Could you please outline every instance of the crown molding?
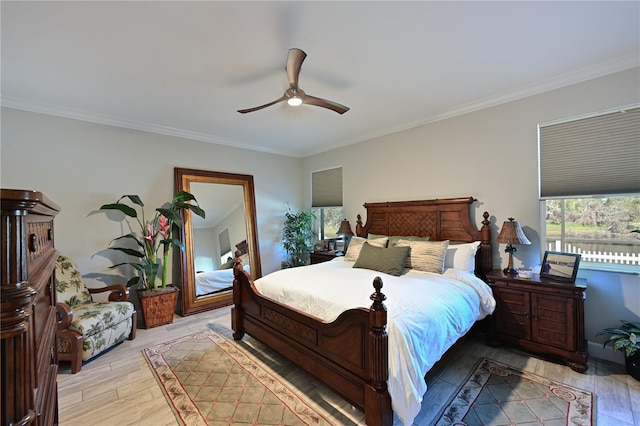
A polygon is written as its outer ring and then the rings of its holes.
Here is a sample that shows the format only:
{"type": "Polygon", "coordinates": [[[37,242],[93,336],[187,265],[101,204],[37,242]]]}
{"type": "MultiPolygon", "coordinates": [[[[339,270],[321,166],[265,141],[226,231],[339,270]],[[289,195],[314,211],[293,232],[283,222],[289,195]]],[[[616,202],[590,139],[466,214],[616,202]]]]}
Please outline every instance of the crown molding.
{"type": "Polygon", "coordinates": [[[640,54],[636,53],[574,72],[566,73],[559,76],[532,84],[503,94],[492,96],[455,107],[440,114],[436,114],[417,121],[408,123],[378,132],[371,133],[359,138],[328,146],[320,150],[305,153],[303,157],[310,156],[353,144],[385,136],[462,115],[540,94],[608,75],[634,68],[640,67],[640,54]]]}
{"type": "Polygon", "coordinates": [[[579,71],[567,73],[505,93],[489,97],[458,106],[438,114],[377,132],[369,133],[360,137],[334,144],[327,145],[321,149],[297,154],[287,151],[274,150],[263,146],[251,145],[213,135],[149,123],[140,122],[117,117],[63,108],[22,99],[0,97],[0,105],[5,107],[89,122],[200,141],[222,145],[230,147],[298,158],[302,158],[403,131],[510,102],[618,72],[640,66],[640,54],[636,53],[624,57],[585,68],[579,71]]]}
{"type": "Polygon", "coordinates": [[[116,117],[88,112],[58,107],[28,100],[5,97],[0,97],[0,106],[37,113],[99,124],[153,133],[222,145],[240,149],[258,151],[278,155],[293,156],[288,152],[281,152],[261,146],[246,145],[230,139],[226,139],[218,136],[171,127],[125,119],[120,117],[116,117]]]}

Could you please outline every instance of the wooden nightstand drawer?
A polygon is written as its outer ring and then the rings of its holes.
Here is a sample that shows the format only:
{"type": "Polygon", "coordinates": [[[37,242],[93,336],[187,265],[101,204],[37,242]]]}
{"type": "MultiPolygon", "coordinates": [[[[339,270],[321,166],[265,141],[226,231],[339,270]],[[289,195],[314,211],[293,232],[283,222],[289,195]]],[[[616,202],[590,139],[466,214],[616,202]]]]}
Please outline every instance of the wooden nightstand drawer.
{"type": "Polygon", "coordinates": [[[331,252],[311,252],[310,255],[310,262],[311,264],[315,264],[324,262],[329,261],[333,259],[337,256],[335,253],[331,252]]]}

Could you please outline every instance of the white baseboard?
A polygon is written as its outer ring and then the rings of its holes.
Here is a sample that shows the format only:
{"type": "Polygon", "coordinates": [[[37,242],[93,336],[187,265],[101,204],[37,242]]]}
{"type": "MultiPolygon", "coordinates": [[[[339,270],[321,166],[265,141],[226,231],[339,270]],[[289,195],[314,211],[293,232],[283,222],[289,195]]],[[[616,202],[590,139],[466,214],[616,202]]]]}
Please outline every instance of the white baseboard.
{"type": "Polygon", "coordinates": [[[610,345],[603,349],[602,343],[589,341],[587,342],[589,357],[598,358],[614,362],[625,365],[625,359],[623,353],[619,351],[614,351],[610,345]]]}

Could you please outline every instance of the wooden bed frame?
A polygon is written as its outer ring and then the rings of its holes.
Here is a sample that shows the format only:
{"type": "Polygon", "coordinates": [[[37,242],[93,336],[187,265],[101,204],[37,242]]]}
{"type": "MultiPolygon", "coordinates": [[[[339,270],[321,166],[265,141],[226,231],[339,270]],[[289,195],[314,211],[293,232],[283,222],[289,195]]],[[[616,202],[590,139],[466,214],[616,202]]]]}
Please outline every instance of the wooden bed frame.
{"type": "MultiPolygon", "coordinates": [[[[372,307],[351,309],[342,313],[335,321],[328,323],[260,295],[249,275],[236,264],[233,295],[232,324],[234,339],[240,340],[246,333],[270,347],[326,385],[354,406],[364,411],[366,424],[370,426],[387,426],[393,423],[391,399],[387,389],[388,369],[388,339],[386,331],[387,317],[382,280],[378,277],[373,281],[372,307]]],[[[461,198],[398,202],[366,203],[367,221],[364,227],[359,214],[356,229],[357,236],[367,237],[368,233],[385,235],[418,236],[429,236],[431,240],[449,240],[453,242],[481,242],[476,258],[476,274],[482,278],[492,269],[492,252],[488,213],[484,212],[481,231],[472,224],[470,207],[475,198],[461,198]]]]}

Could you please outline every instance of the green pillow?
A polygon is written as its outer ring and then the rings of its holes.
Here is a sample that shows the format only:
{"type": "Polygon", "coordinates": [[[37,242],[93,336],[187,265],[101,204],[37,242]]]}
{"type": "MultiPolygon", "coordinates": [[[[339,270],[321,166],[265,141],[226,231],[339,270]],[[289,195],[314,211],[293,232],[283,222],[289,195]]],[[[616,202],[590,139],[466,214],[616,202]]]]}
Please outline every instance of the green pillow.
{"type": "Polygon", "coordinates": [[[356,268],[370,269],[396,276],[400,276],[403,272],[406,261],[410,251],[410,247],[391,247],[385,248],[373,246],[365,242],[353,267],[356,268]]]}
{"type": "Polygon", "coordinates": [[[424,237],[410,236],[390,236],[389,239],[388,243],[388,247],[396,247],[399,240],[418,241],[429,241],[429,236],[424,237]]]}
{"type": "Polygon", "coordinates": [[[381,235],[369,233],[368,232],[367,239],[376,239],[388,237],[385,235],[381,235]]]}

